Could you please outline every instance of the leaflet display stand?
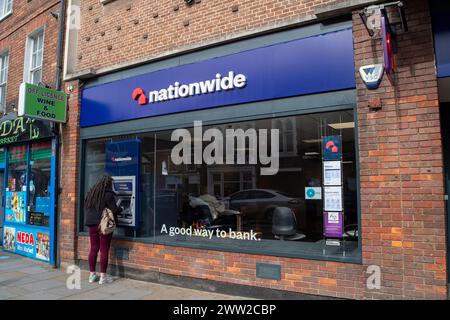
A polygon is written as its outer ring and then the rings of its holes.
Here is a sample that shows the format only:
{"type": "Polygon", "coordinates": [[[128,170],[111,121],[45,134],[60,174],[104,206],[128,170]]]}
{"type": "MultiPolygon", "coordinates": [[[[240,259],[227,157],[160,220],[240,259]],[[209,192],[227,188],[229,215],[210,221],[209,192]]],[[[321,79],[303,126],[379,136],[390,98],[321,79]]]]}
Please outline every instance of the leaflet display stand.
{"type": "Polygon", "coordinates": [[[345,238],[343,235],[344,208],[343,203],[343,177],[342,154],[341,150],[342,146],[342,139],[341,135],[335,135],[331,136],[322,136],[322,167],[323,177],[322,181],[323,193],[323,254],[326,255],[326,249],[331,246],[336,247],[343,246],[343,256],[345,256],[345,238]]]}

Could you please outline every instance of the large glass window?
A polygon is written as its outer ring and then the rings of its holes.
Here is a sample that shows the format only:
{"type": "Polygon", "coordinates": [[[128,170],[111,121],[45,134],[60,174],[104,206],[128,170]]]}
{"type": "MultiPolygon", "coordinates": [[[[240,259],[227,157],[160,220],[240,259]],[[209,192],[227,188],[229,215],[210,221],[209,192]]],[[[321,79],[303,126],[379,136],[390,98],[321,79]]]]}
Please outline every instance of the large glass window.
{"type": "MultiPolygon", "coordinates": [[[[209,248],[279,255],[301,256],[307,254],[317,255],[356,256],[358,252],[358,229],[355,140],[353,110],[348,110],[251,121],[191,128],[186,128],[174,138],[174,130],[131,135],[142,142],[141,158],[140,197],[140,224],[137,229],[120,228],[116,234],[135,237],[168,244],[191,245],[209,248]],[[330,221],[325,222],[325,196],[342,203],[341,215],[342,233],[336,237],[343,241],[340,246],[325,246],[325,235],[330,221]],[[339,142],[339,155],[333,169],[340,168],[340,179],[334,179],[340,191],[325,188],[324,173],[324,138],[339,142]],[[239,131],[244,134],[243,140],[239,141],[239,131]],[[318,194],[310,195],[311,187],[318,194]],[[238,134],[232,139],[228,138],[230,134],[238,134]],[[181,148],[181,141],[188,142],[181,148]]],[[[113,138],[86,141],[84,193],[105,170],[105,143],[121,139],[113,138]]]]}
{"type": "Polygon", "coordinates": [[[8,183],[6,191],[6,222],[11,222],[23,224],[26,224],[26,211],[27,183],[27,172],[28,150],[28,146],[24,145],[22,146],[10,147],[8,154],[8,183]]]}
{"type": "Polygon", "coordinates": [[[49,227],[49,220],[51,205],[51,183],[50,179],[51,175],[51,160],[52,152],[51,141],[45,142],[35,143],[31,145],[30,173],[30,177],[28,193],[29,216],[29,224],[49,227]]]}

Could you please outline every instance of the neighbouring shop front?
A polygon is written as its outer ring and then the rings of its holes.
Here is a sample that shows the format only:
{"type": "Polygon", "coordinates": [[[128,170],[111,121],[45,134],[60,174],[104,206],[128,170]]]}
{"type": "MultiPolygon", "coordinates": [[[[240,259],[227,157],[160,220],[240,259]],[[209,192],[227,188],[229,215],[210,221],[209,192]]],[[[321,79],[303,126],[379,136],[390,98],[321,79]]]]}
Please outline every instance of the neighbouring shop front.
{"type": "MultiPolygon", "coordinates": [[[[80,199],[103,173],[113,175],[119,205],[124,208],[115,237],[128,241],[195,248],[205,253],[212,250],[360,263],[361,259],[359,205],[358,152],[355,126],[356,116],[355,73],[351,21],[334,24],[309,26],[192,53],[100,77],[86,83],[82,93],[81,108],[81,162],[80,199]]],[[[83,204],[80,200],[79,231],[85,236],[83,204]]]]}
{"type": "MultiPolygon", "coordinates": [[[[442,130],[443,148],[444,152],[445,174],[447,208],[447,230],[449,230],[450,223],[448,217],[450,211],[449,206],[448,196],[450,192],[450,148],[447,146],[450,138],[450,128],[448,124],[450,119],[450,114],[449,110],[450,106],[450,24],[447,17],[450,13],[450,3],[432,0],[431,5],[432,20],[436,61],[436,67],[438,82],[440,110],[441,116],[442,130]]],[[[450,245],[450,239],[447,235],[447,252],[450,245]]],[[[447,253],[447,266],[449,262],[447,253]]]]}
{"type": "Polygon", "coordinates": [[[2,236],[4,250],[51,263],[54,261],[55,221],[54,195],[55,167],[55,140],[49,123],[25,117],[19,117],[14,113],[10,113],[0,119],[0,179],[3,229],[2,236]]]}

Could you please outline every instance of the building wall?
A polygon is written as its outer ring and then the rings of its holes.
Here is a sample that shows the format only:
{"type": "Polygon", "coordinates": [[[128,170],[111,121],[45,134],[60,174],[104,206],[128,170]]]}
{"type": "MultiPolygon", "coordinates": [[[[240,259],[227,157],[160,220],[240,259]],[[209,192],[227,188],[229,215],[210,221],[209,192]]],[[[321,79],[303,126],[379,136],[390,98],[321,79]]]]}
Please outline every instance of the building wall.
{"type": "MultiPolygon", "coordinates": [[[[360,160],[362,264],[356,264],[273,257],[147,244],[125,241],[114,241],[113,246],[129,247],[129,260],[119,260],[111,253],[112,263],[150,271],[306,293],[348,298],[367,299],[419,298],[424,299],[446,299],[447,293],[445,222],[443,169],[437,92],[430,15],[427,2],[419,0],[404,0],[410,32],[399,35],[399,52],[396,57],[398,83],[393,87],[385,76],[379,90],[367,91],[357,72],[359,66],[383,60],[379,36],[370,39],[355,10],[353,14],[353,26],[357,88],[358,131],[360,160]],[[282,267],[282,281],[256,279],[256,262],[279,263],[282,267]],[[372,265],[380,266],[382,275],[381,289],[371,290],[366,287],[367,268],[372,265]],[[382,110],[370,111],[368,105],[370,99],[381,98],[382,110]]],[[[96,0],[83,2],[81,13],[84,26],[80,29],[78,63],[75,71],[91,68],[114,68],[114,65],[159,54],[163,55],[184,46],[200,46],[205,40],[216,41],[234,33],[260,30],[261,26],[274,27],[283,21],[294,21],[312,14],[313,5],[323,1],[282,1],[270,3],[261,1],[240,1],[237,12],[232,12],[231,7],[239,2],[201,1],[189,9],[180,1],[164,1],[151,6],[139,1],[120,1],[103,7],[96,0]],[[107,10],[109,5],[117,6],[117,14],[107,10]],[[179,9],[174,11],[174,3],[179,4],[179,9]],[[187,18],[190,22],[187,27],[183,23],[187,18]],[[134,24],[131,19],[137,19],[140,23],[134,24]],[[150,34],[146,40],[142,36],[146,33],[150,34]],[[111,51],[104,47],[112,44],[111,51]],[[158,11],[158,18],[151,14],[158,11]],[[120,23],[122,30],[115,29],[120,23]]],[[[61,257],[63,261],[87,260],[89,242],[87,236],[76,236],[77,202],[79,131],[76,124],[79,119],[79,91],[82,83],[72,81],[66,84],[75,86],[70,99],[69,122],[66,126],[63,166],[67,172],[77,174],[62,181],[65,192],[61,224],[61,257]]]]}
{"type": "Polygon", "coordinates": [[[186,6],[183,0],[165,0],[159,1],[129,0],[113,1],[104,5],[98,0],[81,1],[81,25],[78,37],[77,53],[73,56],[74,62],[73,70],[68,71],[74,73],[91,68],[95,69],[108,68],[116,64],[121,64],[152,56],[166,54],[184,49],[195,48],[209,43],[232,38],[243,33],[250,33],[264,29],[269,29],[279,25],[312,19],[314,11],[318,6],[336,2],[331,0],[284,0],[274,1],[252,0],[230,1],[210,0],[206,1],[196,0],[192,6],[186,6]]]}
{"type": "Polygon", "coordinates": [[[43,77],[42,81],[53,87],[55,81],[58,29],[59,31],[59,21],[51,16],[50,12],[60,13],[60,1],[50,0],[40,0],[26,1],[13,0],[13,14],[0,22],[0,52],[5,49],[9,49],[9,63],[7,85],[6,112],[13,112],[13,105],[17,108],[19,87],[24,78],[24,65],[26,41],[28,35],[39,28],[44,27],[43,77]]]}
{"type": "MultiPolygon", "coordinates": [[[[409,29],[407,33],[400,32],[398,38],[398,52],[396,56],[397,82],[393,87],[385,75],[379,90],[367,91],[360,77],[356,74],[358,94],[358,127],[360,155],[361,208],[363,254],[364,265],[379,264],[383,273],[382,290],[366,291],[366,297],[373,298],[403,297],[408,298],[446,298],[446,233],[442,144],[440,130],[439,107],[429,6],[427,1],[404,0],[409,29]],[[369,112],[369,99],[381,98],[382,110],[369,112]]],[[[383,52],[378,38],[371,40],[358,15],[353,15],[356,72],[362,64],[383,63],[383,52]]]]}

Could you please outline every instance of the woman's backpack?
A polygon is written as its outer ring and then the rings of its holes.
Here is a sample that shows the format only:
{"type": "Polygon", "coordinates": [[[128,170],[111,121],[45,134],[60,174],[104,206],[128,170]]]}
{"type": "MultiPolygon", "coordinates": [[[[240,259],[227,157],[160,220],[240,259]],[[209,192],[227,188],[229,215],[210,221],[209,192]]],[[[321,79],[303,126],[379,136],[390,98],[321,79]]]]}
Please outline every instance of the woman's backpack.
{"type": "Polygon", "coordinates": [[[106,235],[113,233],[116,227],[116,224],[113,213],[109,208],[105,208],[102,213],[101,222],[100,220],[99,226],[99,230],[101,234],[106,235]]]}

